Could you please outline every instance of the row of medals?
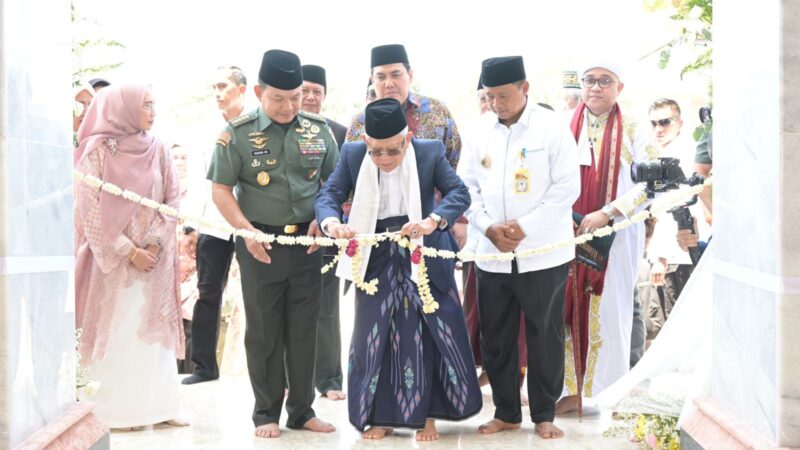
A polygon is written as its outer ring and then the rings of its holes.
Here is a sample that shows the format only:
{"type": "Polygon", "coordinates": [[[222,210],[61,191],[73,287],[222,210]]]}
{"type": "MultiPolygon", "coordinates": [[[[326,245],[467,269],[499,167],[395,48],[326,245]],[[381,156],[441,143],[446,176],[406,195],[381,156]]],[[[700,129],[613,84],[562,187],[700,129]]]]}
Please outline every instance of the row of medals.
{"type": "MultiPolygon", "coordinates": [[[[307,139],[312,139],[320,132],[320,128],[316,125],[312,125],[308,119],[302,119],[300,126],[294,130],[307,139]]],[[[263,131],[249,133],[248,137],[253,149],[262,150],[266,148],[269,137],[264,135],[263,131]]],[[[257,181],[260,186],[267,186],[271,181],[269,173],[263,169],[257,176],[257,181]]],[[[277,159],[267,159],[265,163],[267,167],[273,166],[277,164],[277,159]]],[[[255,157],[251,163],[251,167],[260,167],[262,163],[255,157]]],[[[311,179],[316,173],[316,168],[308,175],[311,179]]]]}

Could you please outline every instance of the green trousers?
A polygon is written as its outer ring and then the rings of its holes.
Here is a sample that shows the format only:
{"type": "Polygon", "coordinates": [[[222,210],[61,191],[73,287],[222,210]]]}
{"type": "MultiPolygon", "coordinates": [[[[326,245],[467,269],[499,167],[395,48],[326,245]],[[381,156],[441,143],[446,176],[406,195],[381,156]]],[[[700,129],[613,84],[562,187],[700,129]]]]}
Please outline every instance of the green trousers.
{"type": "Polygon", "coordinates": [[[252,417],[256,426],[279,422],[286,388],[290,389],[285,408],[288,414],[287,428],[299,428],[315,415],[311,406],[314,400],[314,369],[316,354],[317,324],[320,306],[322,251],[307,255],[305,246],[284,246],[273,243],[270,252],[272,264],[264,264],[254,259],[241,238],[237,238],[236,254],[240,267],[246,321],[245,346],[249,376],[255,399],[255,404],[252,417]]]}
{"type": "MultiPolygon", "coordinates": [[[[322,291],[317,336],[317,346],[315,380],[317,390],[324,395],[330,390],[336,390],[341,391],[343,382],[341,346],[341,332],[339,312],[340,288],[340,280],[335,274],[335,267],[322,275],[322,291]]],[[[333,256],[325,255],[324,262],[329,263],[333,256]]]]}

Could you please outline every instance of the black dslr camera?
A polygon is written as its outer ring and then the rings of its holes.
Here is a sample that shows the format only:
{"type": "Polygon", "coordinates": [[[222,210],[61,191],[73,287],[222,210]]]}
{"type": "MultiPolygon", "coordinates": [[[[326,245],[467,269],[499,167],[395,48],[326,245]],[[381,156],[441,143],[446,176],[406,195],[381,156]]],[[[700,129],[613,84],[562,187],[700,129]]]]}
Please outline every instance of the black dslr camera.
{"type": "Polygon", "coordinates": [[[680,160],[676,158],[663,157],[654,162],[634,163],[631,167],[631,175],[634,182],[645,182],[647,186],[646,191],[649,198],[654,198],[655,193],[665,192],[669,190],[677,188],[679,184],[688,184],[680,166],[680,160]]]}
{"type": "MultiPolygon", "coordinates": [[[[706,179],[695,173],[687,180],[680,166],[680,159],[664,157],[654,162],[632,164],[631,173],[633,181],[646,183],[646,191],[648,198],[654,198],[655,193],[664,192],[678,188],[680,184],[695,186],[703,183],[706,179]]],[[[679,230],[690,230],[692,234],[696,234],[691,213],[688,208],[697,202],[697,195],[694,195],[689,201],[669,210],[678,225],[679,230]]],[[[696,265],[700,258],[701,254],[699,247],[690,247],[689,252],[692,262],[696,265]]]]}

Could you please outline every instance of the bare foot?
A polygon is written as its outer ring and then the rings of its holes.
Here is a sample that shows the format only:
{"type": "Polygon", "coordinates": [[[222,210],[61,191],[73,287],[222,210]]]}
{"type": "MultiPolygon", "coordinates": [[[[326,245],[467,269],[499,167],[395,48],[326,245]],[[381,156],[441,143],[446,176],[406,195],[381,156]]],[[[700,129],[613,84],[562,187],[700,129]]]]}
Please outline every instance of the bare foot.
{"type": "Polygon", "coordinates": [[[278,438],[281,434],[278,423],[270,423],[257,427],[255,430],[255,436],[263,438],[278,438]]]}
{"type": "Polygon", "coordinates": [[[335,431],[335,427],[331,424],[323,421],[316,417],[314,417],[305,422],[302,428],[309,431],[325,433],[329,433],[335,431]]]}
{"type": "Polygon", "coordinates": [[[393,430],[392,428],[388,428],[376,427],[373,426],[366,430],[362,434],[362,439],[369,439],[376,440],[381,439],[386,436],[392,434],[393,430]]]}
{"type": "Polygon", "coordinates": [[[510,430],[519,429],[521,425],[520,423],[512,424],[514,423],[508,423],[496,418],[480,426],[478,430],[481,434],[491,434],[496,433],[502,431],[510,430]]]}
{"type": "Polygon", "coordinates": [[[521,392],[520,394],[521,406],[528,406],[529,404],[529,400],[527,396],[524,392],[521,392]]]}
{"type": "Polygon", "coordinates": [[[329,390],[324,396],[331,400],[335,401],[342,400],[346,399],[346,395],[343,391],[337,390],[329,390]]]}
{"type": "Polygon", "coordinates": [[[556,403],[555,414],[558,415],[562,415],[567,414],[574,411],[577,411],[578,407],[578,399],[577,395],[571,395],[562,398],[556,403]]]}
{"type": "Polygon", "coordinates": [[[439,439],[439,435],[436,429],[435,424],[435,420],[431,419],[426,419],[425,425],[423,429],[416,432],[416,441],[431,441],[439,439]]]}
{"type": "Polygon", "coordinates": [[[189,423],[180,419],[171,419],[161,423],[161,424],[174,427],[184,427],[189,426],[189,423]]]}
{"type": "Polygon", "coordinates": [[[553,439],[560,438],[564,437],[564,433],[561,429],[557,427],[551,422],[540,422],[535,425],[535,430],[538,435],[544,439],[553,439]]]}
{"type": "Polygon", "coordinates": [[[489,384],[489,380],[488,375],[485,371],[482,371],[479,376],[478,378],[479,386],[481,387],[485,386],[489,384]]]}

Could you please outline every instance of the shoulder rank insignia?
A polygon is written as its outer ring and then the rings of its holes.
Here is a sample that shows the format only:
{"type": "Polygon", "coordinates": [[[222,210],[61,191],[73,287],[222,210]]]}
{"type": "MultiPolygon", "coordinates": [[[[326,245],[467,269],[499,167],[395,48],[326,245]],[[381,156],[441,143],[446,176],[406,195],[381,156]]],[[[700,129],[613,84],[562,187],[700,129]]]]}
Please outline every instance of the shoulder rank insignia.
{"type": "MultiPolygon", "coordinates": [[[[301,110],[299,113],[301,115],[318,121],[325,122],[325,118],[324,117],[314,113],[306,111],[301,110]]],[[[306,126],[308,125],[303,125],[306,126]]]]}
{"type": "Polygon", "coordinates": [[[216,142],[216,144],[223,147],[227,147],[230,141],[231,137],[230,133],[226,131],[222,131],[218,138],[216,142]]]}
{"type": "Polygon", "coordinates": [[[237,117],[233,119],[228,123],[234,128],[257,119],[257,114],[252,113],[237,117]]]}

